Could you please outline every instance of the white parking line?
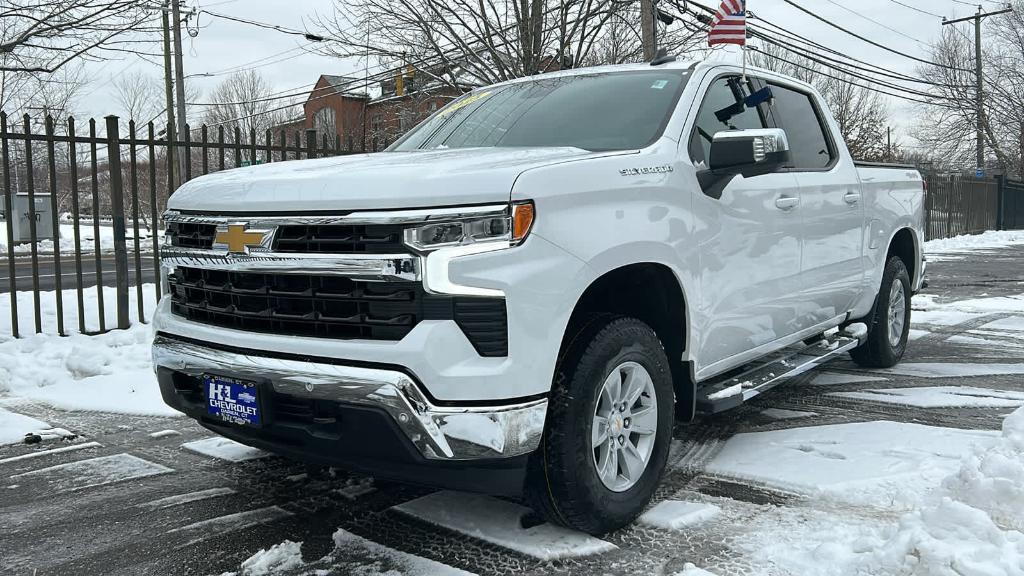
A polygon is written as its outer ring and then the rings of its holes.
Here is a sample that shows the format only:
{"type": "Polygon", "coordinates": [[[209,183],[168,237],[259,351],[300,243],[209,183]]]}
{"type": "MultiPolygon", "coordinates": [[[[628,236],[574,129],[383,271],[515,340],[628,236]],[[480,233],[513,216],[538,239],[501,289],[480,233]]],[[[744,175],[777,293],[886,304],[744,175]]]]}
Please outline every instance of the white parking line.
{"type": "Polygon", "coordinates": [[[95,442],[88,442],[79,444],[48,450],[29,453],[3,459],[0,459],[0,464],[2,464],[30,459],[54,454],[84,449],[89,448],[102,447],[102,444],[95,442]]]}

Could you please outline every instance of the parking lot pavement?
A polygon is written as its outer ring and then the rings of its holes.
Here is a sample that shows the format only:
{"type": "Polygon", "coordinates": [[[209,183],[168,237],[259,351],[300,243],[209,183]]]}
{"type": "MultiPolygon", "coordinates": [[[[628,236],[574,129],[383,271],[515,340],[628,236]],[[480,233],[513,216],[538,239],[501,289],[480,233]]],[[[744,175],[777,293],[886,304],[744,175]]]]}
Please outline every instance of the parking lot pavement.
{"type": "Polygon", "coordinates": [[[851,462],[865,456],[894,467],[909,462],[944,470],[942,450],[972,438],[990,441],[1005,415],[1024,402],[1024,295],[1024,250],[1004,249],[930,263],[927,296],[915,299],[913,339],[903,364],[889,371],[866,371],[843,359],[789,382],[737,410],[677,425],[668,470],[654,503],[668,503],[628,528],[597,539],[541,524],[520,503],[378,482],[339,471],[308,470],[299,463],[227,444],[186,419],[62,411],[29,401],[0,400],[0,407],[45,421],[79,435],[75,441],[45,440],[42,444],[0,446],[0,573],[73,575],[214,574],[245,569],[252,574],[370,574],[392,570],[401,574],[702,574],[812,574],[770,555],[774,539],[799,549],[786,531],[842,511],[849,531],[880,518],[896,520],[898,513],[829,491],[842,484],[816,484],[797,475],[784,485],[786,454],[817,458],[821,476],[847,465],[871,468],[872,462],[851,462]],[[812,439],[780,455],[775,479],[758,479],[756,469],[745,470],[744,449],[771,455],[779,444],[758,433],[797,430],[816,426],[812,439]],[[942,446],[895,454],[884,434],[903,436],[943,428],[942,446]],[[869,429],[843,426],[880,422],[869,429]],[[728,443],[742,433],[749,443],[728,443]],[[855,451],[843,442],[856,435],[855,451]]]}

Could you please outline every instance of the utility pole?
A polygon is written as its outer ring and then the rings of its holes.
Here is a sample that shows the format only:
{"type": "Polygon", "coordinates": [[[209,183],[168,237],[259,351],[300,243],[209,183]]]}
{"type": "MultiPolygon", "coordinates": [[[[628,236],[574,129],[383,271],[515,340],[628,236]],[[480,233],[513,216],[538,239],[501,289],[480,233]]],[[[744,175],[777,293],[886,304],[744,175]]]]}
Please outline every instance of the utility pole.
{"type": "Polygon", "coordinates": [[[944,20],[942,24],[947,25],[973,20],[975,25],[976,92],[977,140],[977,169],[984,169],[985,165],[984,120],[984,87],[981,34],[982,29],[981,24],[983,18],[1013,12],[1012,8],[986,13],[982,13],[982,8],[979,4],[977,13],[973,16],[950,20],[944,20]]]}
{"type": "MultiPolygon", "coordinates": [[[[175,78],[178,122],[177,141],[183,143],[186,139],[187,132],[185,106],[183,59],[183,52],[181,34],[180,0],[171,0],[175,62],[175,78]]],[[[185,153],[178,154],[179,183],[184,179],[186,172],[186,164],[187,160],[185,153]]]]}
{"type": "MultiPolygon", "coordinates": [[[[161,5],[163,34],[166,108],[167,125],[165,135],[168,142],[173,140],[176,129],[172,89],[171,37],[168,12],[170,8],[166,1],[161,5]]],[[[167,151],[169,158],[169,168],[168,177],[171,183],[169,189],[174,189],[176,163],[174,159],[174,147],[168,144],[167,151]]]]}
{"type": "Polygon", "coordinates": [[[892,161],[892,148],[891,131],[891,127],[887,127],[887,149],[886,160],[890,162],[892,161]]]}
{"type": "Polygon", "coordinates": [[[653,60],[657,51],[656,24],[655,0],[640,0],[641,31],[643,50],[643,57],[645,61],[649,61],[653,60]]]}

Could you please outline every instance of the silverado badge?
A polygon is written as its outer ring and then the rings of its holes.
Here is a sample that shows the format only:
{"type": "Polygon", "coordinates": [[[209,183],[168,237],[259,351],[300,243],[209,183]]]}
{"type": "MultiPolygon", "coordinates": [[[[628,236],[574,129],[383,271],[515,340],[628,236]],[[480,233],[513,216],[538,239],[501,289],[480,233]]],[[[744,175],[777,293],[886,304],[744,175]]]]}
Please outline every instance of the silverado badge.
{"type": "Polygon", "coordinates": [[[266,231],[246,231],[246,224],[238,223],[240,224],[228,224],[225,230],[219,230],[215,238],[214,248],[225,248],[231,253],[248,254],[250,248],[257,248],[262,246],[266,235],[266,231]]]}

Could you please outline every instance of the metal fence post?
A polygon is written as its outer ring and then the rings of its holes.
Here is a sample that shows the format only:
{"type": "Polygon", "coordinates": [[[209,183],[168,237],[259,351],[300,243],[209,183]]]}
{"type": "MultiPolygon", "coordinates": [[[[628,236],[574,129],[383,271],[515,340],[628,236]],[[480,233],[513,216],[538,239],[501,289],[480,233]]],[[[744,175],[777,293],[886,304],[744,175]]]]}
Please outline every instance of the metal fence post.
{"type": "Polygon", "coordinates": [[[306,145],[307,159],[317,158],[316,144],[317,140],[316,135],[316,130],[310,129],[305,131],[306,139],[306,145]]]}
{"type": "Polygon", "coordinates": [[[119,329],[126,329],[130,326],[129,313],[128,262],[126,240],[126,228],[124,208],[123,183],[121,161],[120,141],[118,126],[119,118],[115,114],[105,117],[106,122],[111,206],[113,226],[115,261],[117,324],[119,329]]]}
{"type": "Polygon", "coordinates": [[[1004,230],[1004,208],[1006,181],[1006,175],[996,175],[997,189],[997,199],[996,206],[997,210],[996,214],[996,230],[1004,230]]]}

